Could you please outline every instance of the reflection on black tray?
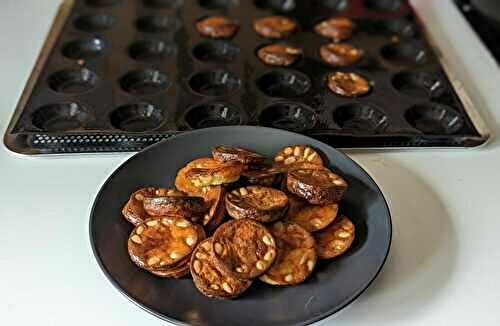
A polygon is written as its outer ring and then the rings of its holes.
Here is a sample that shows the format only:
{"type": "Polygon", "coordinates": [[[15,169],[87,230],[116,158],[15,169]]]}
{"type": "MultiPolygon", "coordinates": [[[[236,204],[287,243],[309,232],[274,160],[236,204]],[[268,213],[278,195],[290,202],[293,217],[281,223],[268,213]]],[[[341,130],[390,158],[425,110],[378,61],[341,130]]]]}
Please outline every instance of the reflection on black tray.
{"type": "Polygon", "coordinates": [[[459,8],[491,52],[500,65],[500,44],[499,40],[500,34],[500,2],[497,0],[455,0],[455,1],[459,8]]]}
{"type": "Polygon", "coordinates": [[[427,42],[406,1],[334,0],[295,1],[289,0],[222,1],[208,0],[189,1],[159,0],[126,1],[114,0],[78,0],[75,4],[26,104],[20,108],[8,134],[18,136],[14,150],[32,153],[123,151],[137,150],[182,131],[221,125],[260,125],[285,129],[307,134],[338,147],[407,147],[448,146],[463,147],[476,146],[486,141],[474,127],[427,42]],[[304,56],[290,67],[278,69],[264,64],[254,55],[259,48],[273,42],[257,36],[252,27],[254,19],[275,14],[286,15],[298,21],[299,29],[284,42],[304,49],[304,56]],[[364,50],[365,57],[352,67],[334,68],[320,61],[319,48],[329,40],[313,33],[315,23],[332,16],[352,17],[356,26],[354,36],[346,42],[364,50]],[[373,90],[368,94],[355,99],[339,97],[326,88],[326,75],[335,70],[355,72],[371,81],[373,90]],[[196,20],[209,15],[226,15],[239,21],[242,27],[233,39],[216,41],[201,37],[194,28],[196,20]]]}

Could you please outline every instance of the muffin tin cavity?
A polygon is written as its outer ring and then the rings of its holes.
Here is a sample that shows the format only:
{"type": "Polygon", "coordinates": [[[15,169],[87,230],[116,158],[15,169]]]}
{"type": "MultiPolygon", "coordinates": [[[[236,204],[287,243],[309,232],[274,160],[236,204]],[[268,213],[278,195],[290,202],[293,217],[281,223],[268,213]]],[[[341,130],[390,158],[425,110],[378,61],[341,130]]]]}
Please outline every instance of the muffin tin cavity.
{"type": "Polygon", "coordinates": [[[170,81],[168,77],[163,73],[157,70],[151,69],[146,69],[144,70],[138,70],[127,73],[121,80],[121,86],[123,90],[133,95],[147,95],[154,94],[159,92],[164,91],[170,86],[170,81]]]}
{"type": "Polygon", "coordinates": [[[170,16],[163,16],[157,15],[155,16],[146,16],[139,18],[136,22],[137,29],[142,32],[147,33],[160,33],[173,32],[177,31],[180,27],[181,23],[176,17],[170,16]]]}
{"type": "Polygon", "coordinates": [[[236,5],[237,5],[240,0],[198,0],[199,5],[204,8],[213,10],[216,9],[224,9],[231,6],[236,5]]]}
{"type": "Polygon", "coordinates": [[[402,5],[403,1],[401,0],[364,0],[364,2],[365,6],[371,10],[382,11],[396,11],[400,9],[402,5]]]}
{"type": "Polygon", "coordinates": [[[399,18],[397,19],[390,19],[385,22],[385,28],[388,33],[392,33],[405,38],[410,38],[415,37],[419,35],[417,25],[413,21],[403,18],[399,18]]]}
{"type": "Polygon", "coordinates": [[[153,130],[159,127],[165,119],[164,113],[153,105],[148,103],[141,103],[137,104],[133,104],[122,106],[113,111],[110,116],[110,121],[114,128],[124,131],[131,132],[144,132],[153,130]]]}
{"type": "Polygon", "coordinates": [[[437,98],[441,96],[446,92],[446,88],[444,80],[439,75],[426,72],[413,72],[407,71],[396,74],[392,80],[392,83],[395,89],[404,94],[410,96],[417,98],[437,98]]]}
{"type": "Polygon", "coordinates": [[[381,51],[382,56],[387,60],[400,65],[420,65],[426,63],[428,60],[428,55],[426,50],[423,45],[419,42],[415,41],[403,41],[389,44],[383,47],[381,51]]]}
{"type": "Polygon", "coordinates": [[[74,7],[57,18],[65,25],[52,31],[43,53],[46,60],[39,62],[6,135],[10,148],[25,146],[25,152],[62,153],[120,151],[134,151],[187,130],[226,125],[257,125],[300,132],[341,148],[394,147],[473,147],[484,143],[489,137],[475,127],[477,112],[471,107],[466,108],[443,69],[408,1],[404,0],[75,0],[74,7]],[[343,41],[356,49],[340,46],[321,50],[336,34],[349,37],[343,41]],[[293,23],[280,25],[280,19],[270,20],[280,28],[269,28],[261,19],[280,15],[293,23]],[[96,142],[67,142],[65,136],[79,140],[88,137],[96,142]],[[330,18],[341,18],[330,25],[316,26],[330,18]],[[211,38],[230,34],[238,24],[238,32],[227,38],[211,38]],[[352,77],[327,79],[331,73],[352,77]],[[61,141],[48,143],[49,137],[60,137],[61,141]],[[229,26],[219,19],[205,19],[225,16],[229,26]],[[327,31],[331,37],[322,37],[318,30],[327,31]],[[205,18],[203,29],[196,24],[205,18]],[[358,62],[355,49],[363,55],[358,62]],[[351,76],[362,76],[367,83],[351,76]],[[214,28],[220,33],[211,33],[214,28]]]}
{"type": "Polygon", "coordinates": [[[144,6],[152,8],[167,9],[172,9],[180,7],[183,3],[183,0],[143,0],[144,6]]]}
{"type": "Polygon", "coordinates": [[[116,18],[114,16],[103,14],[96,14],[92,15],[86,15],[78,17],[74,22],[74,26],[79,30],[87,32],[103,32],[108,30],[112,28],[116,22],[116,18]]]}
{"type": "Polygon", "coordinates": [[[159,40],[146,40],[138,41],[131,45],[129,49],[129,53],[132,58],[138,61],[146,61],[161,60],[173,55],[175,55],[177,51],[176,46],[174,43],[167,42],[159,40]]]}
{"type": "Polygon", "coordinates": [[[254,3],[257,8],[276,11],[279,12],[286,12],[284,13],[291,11],[295,9],[297,5],[297,0],[254,0],[254,3]]]}
{"type": "Polygon", "coordinates": [[[105,49],[105,43],[102,39],[95,37],[91,38],[72,41],[68,43],[63,47],[62,52],[64,56],[70,59],[80,60],[81,59],[88,59],[102,55],[105,49]]]}
{"type": "Polygon", "coordinates": [[[262,92],[268,96],[273,97],[289,98],[302,96],[310,90],[311,86],[311,80],[305,75],[296,71],[290,70],[275,70],[263,74],[257,81],[257,85],[262,92]]]}
{"type": "Polygon", "coordinates": [[[105,7],[114,6],[119,4],[123,2],[123,0],[86,0],[86,4],[93,7],[105,7]]]}
{"type": "Polygon", "coordinates": [[[349,0],[313,0],[316,6],[317,5],[322,6],[332,10],[338,11],[337,12],[346,10],[349,6],[349,0]]]}
{"type": "Polygon", "coordinates": [[[77,130],[83,127],[89,118],[88,112],[80,105],[76,103],[63,103],[61,104],[53,104],[44,106],[38,109],[33,113],[32,122],[35,127],[46,132],[56,132],[77,130]]]}
{"type": "Polygon", "coordinates": [[[184,119],[186,124],[192,129],[197,129],[221,126],[238,125],[243,124],[243,114],[241,110],[232,104],[218,102],[214,103],[200,104],[189,109],[185,115],[184,119]]]}
{"type": "Polygon", "coordinates": [[[193,75],[189,81],[189,85],[192,90],[197,93],[206,96],[220,96],[227,95],[239,89],[241,82],[238,76],[228,71],[224,70],[214,70],[212,71],[206,71],[193,75]]]}
{"type": "Polygon", "coordinates": [[[85,67],[80,69],[67,69],[59,71],[53,74],[49,78],[48,83],[51,89],[57,92],[62,93],[74,95],[84,93],[89,91],[95,87],[98,81],[98,77],[95,73],[85,67]]]}
{"type": "Polygon", "coordinates": [[[457,133],[464,125],[464,121],[457,111],[451,107],[445,105],[434,103],[429,103],[427,104],[419,104],[408,109],[405,115],[407,121],[414,127],[423,133],[428,134],[444,134],[448,135],[457,133]]]}
{"type": "Polygon", "coordinates": [[[383,111],[369,104],[354,103],[352,104],[348,104],[337,107],[333,114],[333,119],[342,129],[352,131],[358,133],[358,132],[377,133],[383,132],[388,126],[388,117],[383,111]]]}
{"type": "Polygon", "coordinates": [[[282,103],[276,103],[264,109],[259,118],[261,124],[268,127],[288,130],[296,132],[303,132],[313,128],[315,126],[317,119],[315,112],[309,107],[301,103],[289,102],[282,103]]]}
{"type": "Polygon", "coordinates": [[[233,61],[237,58],[240,53],[240,47],[237,45],[229,41],[220,41],[215,40],[211,41],[206,41],[195,46],[193,50],[193,56],[197,59],[201,61],[207,62],[228,63],[233,61]]]}

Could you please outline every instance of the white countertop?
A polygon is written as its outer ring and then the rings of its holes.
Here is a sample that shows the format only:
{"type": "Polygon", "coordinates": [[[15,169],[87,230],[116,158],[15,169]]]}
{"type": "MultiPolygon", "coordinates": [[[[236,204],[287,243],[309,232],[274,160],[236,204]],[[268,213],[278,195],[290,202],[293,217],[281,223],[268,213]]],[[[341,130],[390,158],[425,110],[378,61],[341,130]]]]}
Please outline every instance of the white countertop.
{"type": "MultiPolygon", "coordinates": [[[[392,250],[381,275],[363,295],[345,310],[323,321],[318,325],[471,325],[500,325],[498,306],[500,300],[500,142],[494,138],[486,147],[476,150],[435,150],[431,151],[348,153],[376,179],[390,203],[394,229],[392,250]]],[[[23,157],[9,152],[0,146],[0,217],[3,223],[0,239],[0,324],[7,325],[134,325],[162,325],[166,323],[141,310],[118,293],[100,270],[91,251],[88,235],[88,222],[91,205],[98,190],[109,174],[130,155],[60,157],[42,158],[23,157]]],[[[59,0],[2,0],[0,7],[0,90],[0,131],[3,135],[58,6],[59,0]]],[[[449,1],[414,0],[414,4],[432,29],[466,87],[472,92],[493,135],[500,133],[500,70],[490,56],[478,52],[480,44],[449,1]]]]}

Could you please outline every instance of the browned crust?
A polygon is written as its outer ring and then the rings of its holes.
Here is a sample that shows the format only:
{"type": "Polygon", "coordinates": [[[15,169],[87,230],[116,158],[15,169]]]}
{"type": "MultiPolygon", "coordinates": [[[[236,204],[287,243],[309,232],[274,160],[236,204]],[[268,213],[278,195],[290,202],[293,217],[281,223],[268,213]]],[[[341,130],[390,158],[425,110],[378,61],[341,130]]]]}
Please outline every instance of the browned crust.
{"type": "Polygon", "coordinates": [[[327,80],[327,85],[330,91],[340,96],[347,97],[355,97],[362,96],[368,94],[371,90],[371,86],[369,81],[365,78],[355,73],[351,72],[333,72],[328,75],[327,80]]]}
{"type": "Polygon", "coordinates": [[[214,263],[211,251],[212,243],[212,239],[208,238],[200,243],[196,248],[191,256],[190,267],[191,274],[196,288],[204,295],[211,298],[226,299],[235,298],[239,296],[250,287],[252,281],[248,280],[241,280],[227,275],[218,269],[214,263]],[[227,283],[225,290],[223,284],[223,283],[227,283]]]}
{"type": "MultiPolygon", "coordinates": [[[[165,267],[153,268],[147,268],[146,270],[156,276],[164,278],[173,278],[178,279],[183,277],[189,273],[189,263],[191,259],[191,254],[190,254],[178,262],[171,265],[165,267]]],[[[203,241],[206,237],[204,229],[199,225],[195,224],[194,226],[198,233],[199,242],[203,241]]]]}
{"type": "Polygon", "coordinates": [[[347,217],[341,216],[333,223],[330,226],[323,230],[314,234],[316,242],[316,249],[319,259],[331,259],[339,256],[345,253],[351,246],[355,237],[355,226],[347,217]]]}
{"type": "Polygon", "coordinates": [[[206,222],[204,219],[204,224],[208,231],[211,232],[215,230],[223,222],[225,215],[226,211],[225,206],[225,192],[222,187],[221,194],[220,198],[216,201],[214,201],[207,215],[206,222]]]}
{"type": "Polygon", "coordinates": [[[171,267],[177,267],[184,259],[190,255],[196,244],[204,238],[204,233],[199,227],[180,217],[168,216],[170,217],[157,217],[149,219],[134,228],[129,237],[128,244],[128,251],[131,259],[138,267],[148,270],[167,270],[171,267]]]}
{"type": "Polygon", "coordinates": [[[286,218],[287,221],[295,223],[299,225],[309,232],[316,232],[325,228],[329,225],[337,218],[339,204],[335,203],[324,205],[312,205],[306,201],[292,194],[289,194],[289,200],[290,206],[286,218]]]}
{"type": "Polygon", "coordinates": [[[159,277],[166,278],[173,278],[178,279],[183,277],[189,274],[190,268],[189,264],[189,260],[187,260],[183,265],[178,267],[167,270],[147,270],[151,273],[159,277]]]}
{"type": "Polygon", "coordinates": [[[337,42],[348,39],[352,36],[354,28],[354,23],[350,19],[342,17],[338,17],[325,20],[317,24],[314,28],[315,32],[320,35],[324,37],[330,38],[337,42]]]}
{"type": "Polygon", "coordinates": [[[268,65],[277,66],[284,66],[284,67],[292,65],[302,57],[303,53],[302,49],[283,44],[270,44],[259,49],[257,53],[258,58],[264,63],[268,65]]]}
{"type": "Polygon", "coordinates": [[[234,36],[238,32],[239,28],[239,23],[236,21],[227,17],[221,16],[211,16],[201,20],[196,23],[196,30],[203,36],[216,39],[223,38],[230,38],[234,36]]]}
{"type": "Polygon", "coordinates": [[[205,158],[200,160],[196,160],[190,163],[178,172],[175,182],[176,187],[180,190],[192,196],[200,196],[204,198],[206,206],[209,207],[208,212],[204,215],[202,223],[206,226],[208,231],[214,230],[222,221],[224,217],[225,211],[224,201],[225,191],[222,186],[213,186],[201,188],[196,187],[187,179],[186,174],[196,164],[205,162],[205,158]]]}
{"type": "Polygon", "coordinates": [[[214,262],[218,269],[227,275],[240,279],[251,279],[262,275],[271,265],[276,257],[276,243],[274,238],[270,232],[262,225],[250,219],[242,219],[227,222],[220,226],[213,235],[212,254],[214,258],[214,262]]]}
{"type": "Polygon", "coordinates": [[[297,23],[291,19],[287,17],[281,16],[271,16],[258,19],[254,22],[254,29],[256,33],[263,37],[267,38],[280,39],[288,37],[291,34],[297,29],[297,23]]]}
{"type": "Polygon", "coordinates": [[[360,61],[363,55],[363,52],[357,48],[349,44],[342,44],[330,43],[321,46],[320,51],[320,56],[324,62],[330,65],[342,67],[352,65],[360,61]]]}
{"type": "Polygon", "coordinates": [[[242,172],[242,176],[245,181],[252,185],[256,185],[260,186],[271,187],[279,185],[282,177],[282,170],[274,169],[270,167],[262,167],[254,168],[252,167],[242,172]]]}
{"type": "Polygon", "coordinates": [[[325,169],[320,170],[304,169],[292,171],[287,175],[287,190],[300,197],[305,199],[310,203],[316,205],[325,205],[339,202],[343,197],[347,189],[347,182],[339,176],[325,169]]]}
{"type": "Polygon", "coordinates": [[[201,188],[208,186],[213,186],[231,183],[235,182],[239,179],[243,169],[243,164],[234,161],[222,163],[211,158],[203,158],[188,164],[188,169],[184,171],[186,179],[196,187],[201,188]]]}
{"type": "Polygon", "coordinates": [[[191,196],[200,196],[202,193],[202,189],[194,186],[191,182],[187,179],[186,174],[190,169],[190,167],[186,166],[185,166],[178,171],[175,181],[175,187],[181,191],[191,196]]]}
{"type": "Polygon", "coordinates": [[[293,285],[301,283],[306,280],[312,272],[316,264],[317,256],[315,247],[316,243],[312,235],[297,224],[286,222],[276,222],[270,230],[277,241],[279,254],[274,263],[266,273],[260,277],[260,280],[272,285],[293,285]]]}
{"type": "Polygon", "coordinates": [[[144,208],[147,213],[152,216],[158,216],[177,215],[185,217],[189,219],[193,222],[197,222],[204,214],[207,211],[207,207],[203,198],[199,197],[185,196],[166,196],[162,197],[146,197],[143,201],[144,208]]]}
{"type": "Polygon", "coordinates": [[[246,165],[253,164],[262,164],[265,160],[264,156],[255,152],[242,148],[236,147],[226,146],[220,145],[222,146],[217,146],[212,149],[212,155],[214,159],[220,162],[227,162],[234,161],[239,162],[246,165]]]}
{"type": "Polygon", "coordinates": [[[125,205],[122,210],[122,214],[126,220],[135,226],[140,224],[146,219],[151,217],[144,209],[142,201],[145,197],[150,196],[154,196],[156,192],[157,188],[150,187],[146,188],[143,188],[136,191],[131,195],[128,201],[125,205]]]}
{"type": "Polygon", "coordinates": [[[260,222],[272,222],[281,218],[285,215],[288,208],[288,197],[281,191],[273,188],[258,186],[249,186],[234,190],[226,195],[225,201],[228,214],[235,219],[243,219],[247,218],[259,221],[260,222]]]}

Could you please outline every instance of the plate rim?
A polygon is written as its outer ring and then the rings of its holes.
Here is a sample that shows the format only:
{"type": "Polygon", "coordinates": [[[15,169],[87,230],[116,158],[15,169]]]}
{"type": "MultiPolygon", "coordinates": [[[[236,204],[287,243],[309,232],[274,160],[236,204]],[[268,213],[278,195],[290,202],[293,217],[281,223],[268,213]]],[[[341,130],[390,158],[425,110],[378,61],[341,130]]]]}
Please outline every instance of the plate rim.
{"type": "Polygon", "coordinates": [[[375,181],[373,177],[358,163],[343,152],[328,144],[315,139],[307,135],[280,129],[256,126],[221,126],[194,130],[175,135],[150,146],[138,152],[119,164],[100,186],[99,190],[95,196],[90,213],[89,224],[89,240],[93,254],[101,271],[109,282],[114,286],[112,287],[135,305],[143,310],[160,319],[180,326],[191,326],[189,324],[157,312],[146,304],[133,297],[125,290],[118,283],[112,276],[104,264],[101,257],[97,251],[93,235],[93,224],[95,217],[95,212],[97,203],[97,199],[101,197],[104,189],[115,175],[123,169],[127,165],[143,153],[157,147],[162,146],[162,144],[180,138],[191,136],[194,134],[203,133],[212,130],[235,129],[233,128],[252,130],[266,130],[304,137],[308,138],[313,141],[326,145],[359,168],[364,175],[372,182],[382,197],[385,208],[388,214],[388,245],[382,262],[376,272],[366,285],[353,296],[349,298],[335,308],[327,311],[312,318],[293,325],[310,325],[334,315],[348,306],[360,297],[372,284],[379,276],[387,261],[392,245],[392,238],[393,230],[392,215],[386,198],[380,187],[375,181]]]}

